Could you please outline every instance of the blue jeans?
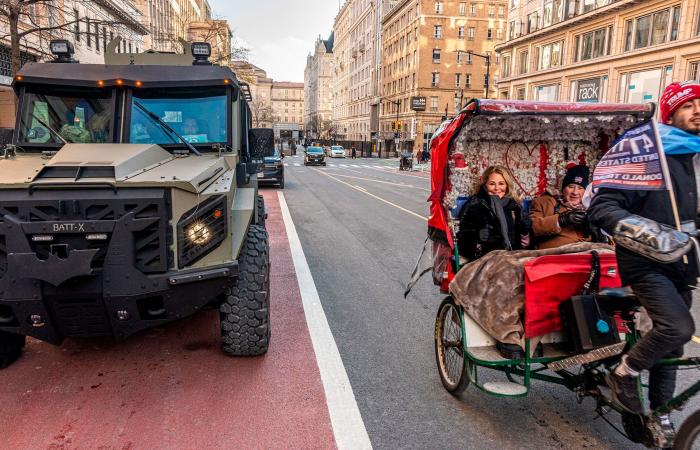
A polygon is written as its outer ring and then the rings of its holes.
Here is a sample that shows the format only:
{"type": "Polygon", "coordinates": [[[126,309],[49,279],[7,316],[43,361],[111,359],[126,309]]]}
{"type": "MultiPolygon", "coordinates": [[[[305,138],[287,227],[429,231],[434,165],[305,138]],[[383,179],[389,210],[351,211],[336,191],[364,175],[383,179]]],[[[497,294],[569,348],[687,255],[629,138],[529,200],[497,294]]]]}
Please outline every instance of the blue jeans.
{"type": "Polygon", "coordinates": [[[640,302],[645,308],[653,323],[653,328],[628,353],[627,363],[634,371],[650,370],[649,387],[649,395],[651,410],[666,404],[674,395],[676,384],[676,367],[653,367],[658,360],[666,358],[677,358],[683,356],[683,346],[692,339],[695,329],[694,321],[690,311],[692,293],[687,286],[677,286],[665,275],[654,272],[647,273],[643,280],[631,286],[640,302]]]}

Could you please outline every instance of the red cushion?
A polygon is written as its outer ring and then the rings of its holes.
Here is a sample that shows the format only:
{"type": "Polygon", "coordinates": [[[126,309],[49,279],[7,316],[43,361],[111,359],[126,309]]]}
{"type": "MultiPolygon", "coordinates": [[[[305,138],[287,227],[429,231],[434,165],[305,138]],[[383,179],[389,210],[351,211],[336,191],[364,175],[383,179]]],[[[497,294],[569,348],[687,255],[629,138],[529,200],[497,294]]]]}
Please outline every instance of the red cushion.
{"type": "MultiPolygon", "coordinates": [[[[539,257],[530,261],[525,264],[525,331],[526,337],[531,338],[562,330],[562,326],[559,311],[559,304],[580,293],[590,274],[591,268],[591,256],[587,254],[566,254],[539,257]]],[[[600,288],[617,288],[622,286],[616,259],[614,253],[600,253],[601,275],[600,288]]]]}

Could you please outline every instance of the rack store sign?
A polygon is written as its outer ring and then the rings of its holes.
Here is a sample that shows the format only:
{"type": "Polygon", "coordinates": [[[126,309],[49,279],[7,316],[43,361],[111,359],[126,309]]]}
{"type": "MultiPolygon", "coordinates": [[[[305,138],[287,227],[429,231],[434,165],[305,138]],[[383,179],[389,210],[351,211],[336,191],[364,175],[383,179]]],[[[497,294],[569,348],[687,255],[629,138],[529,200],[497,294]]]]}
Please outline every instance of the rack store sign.
{"type": "Polygon", "coordinates": [[[578,82],[577,95],[577,102],[600,102],[601,80],[600,78],[595,78],[591,79],[581,80],[578,82]]]}

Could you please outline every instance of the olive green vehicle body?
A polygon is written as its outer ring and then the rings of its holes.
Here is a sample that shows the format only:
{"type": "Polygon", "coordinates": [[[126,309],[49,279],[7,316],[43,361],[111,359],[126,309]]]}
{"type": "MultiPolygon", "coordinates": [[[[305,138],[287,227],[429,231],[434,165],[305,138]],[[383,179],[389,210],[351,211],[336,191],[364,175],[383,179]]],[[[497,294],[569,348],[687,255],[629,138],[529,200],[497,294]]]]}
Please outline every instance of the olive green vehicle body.
{"type": "Polygon", "coordinates": [[[16,75],[13,86],[18,97],[17,125],[12,144],[6,148],[0,163],[0,331],[34,337],[57,345],[66,337],[112,336],[121,340],[136,332],[185,317],[215,302],[236,279],[239,255],[250,226],[260,219],[256,168],[249,155],[247,131],[251,124],[248,88],[226,67],[192,64],[192,54],[116,54],[114,41],[108,50],[105,65],[29,63],[16,75]],[[128,123],[136,92],[200,89],[214,89],[226,96],[226,140],[215,144],[194,144],[201,155],[194,153],[182,141],[169,144],[131,143],[128,123]],[[37,90],[84,89],[88,92],[108,92],[111,99],[108,143],[29,143],[21,129],[28,113],[28,93],[37,90]],[[198,245],[193,244],[192,222],[212,223],[198,245]],[[82,243],[87,236],[105,240],[82,243]],[[37,237],[47,242],[33,242],[37,237]]]}

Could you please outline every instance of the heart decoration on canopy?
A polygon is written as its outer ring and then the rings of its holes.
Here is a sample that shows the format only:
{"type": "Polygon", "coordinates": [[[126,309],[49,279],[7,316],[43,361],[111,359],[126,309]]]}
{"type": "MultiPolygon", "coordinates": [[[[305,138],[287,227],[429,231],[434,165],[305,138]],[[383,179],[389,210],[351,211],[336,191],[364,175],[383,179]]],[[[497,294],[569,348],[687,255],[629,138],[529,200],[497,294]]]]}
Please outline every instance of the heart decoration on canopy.
{"type": "Polygon", "coordinates": [[[524,142],[513,142],[506,150],[503,155],[504,165],[510,171],[519,190],[521,195],[528,198],[533,198],[538,190],[540,166],[540,143],[536,144],[530,148],[524,142]]]}

